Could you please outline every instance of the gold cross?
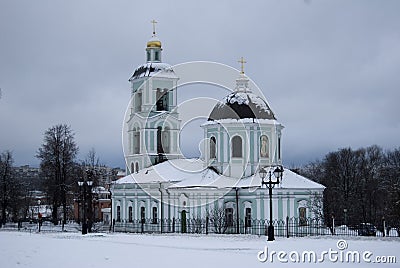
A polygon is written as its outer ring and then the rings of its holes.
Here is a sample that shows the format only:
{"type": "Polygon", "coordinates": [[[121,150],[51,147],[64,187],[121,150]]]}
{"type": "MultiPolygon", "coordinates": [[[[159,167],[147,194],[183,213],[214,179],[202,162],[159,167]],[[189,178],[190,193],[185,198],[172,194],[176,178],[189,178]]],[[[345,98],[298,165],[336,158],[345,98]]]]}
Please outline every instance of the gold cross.
{"type": "Polygon", "coordinates": [[[155,26],[157,22],[156,20],[155,22],[154,18],[151,22],[153,25],[153,35],[155,35],[156,31],[155,30],[155,26]]]}
{"type": "Polygon", "coordinates": [[[241,59],[237,62],[241,63],[241,74],[244,74],[244,63],[247,63],[242,56],[241,59]]]}

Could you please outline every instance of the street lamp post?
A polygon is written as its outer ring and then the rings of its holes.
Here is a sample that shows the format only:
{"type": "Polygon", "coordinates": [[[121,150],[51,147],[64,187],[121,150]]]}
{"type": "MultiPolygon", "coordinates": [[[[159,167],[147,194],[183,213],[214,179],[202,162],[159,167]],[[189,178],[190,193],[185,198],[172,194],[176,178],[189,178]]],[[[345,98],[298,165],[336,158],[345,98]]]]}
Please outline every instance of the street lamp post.
{"type": "Polygon", "coordinates": [[[266,185],[266,188],[267,186],[269,190],[270,210],[270,220],[267,233],[268,237],[267,241],[275,241],[274,234],[273,218],[272,213],[272,189],[276,186],[274,185],[280,184],[283,176],[283,171],[284,171],[282,166],[278,166],[273,170],[275,171],[271,172],[271,168],[268,172],[263,168],[260,169],[259,173],[262,180],[262,185],[266,185]],[[266,179],[266,178],[268,173],[268,179],[266,179]]]}
{"type": "Polygon", "coordinates": [[[113,223],[112,218],[112,193],[111,189],[112,183],[112,179],[110,179],[108,183],[106,184],[108,184],[108,188],[110,203],[110,217],[109,221],[110,221],[109,231],[111,232],[113,223]]]}
{"type": "MultiPolygon", "coordinates": [[[[82,225],[82,235],[83,235],[87,234],[88,230],[87,219],[86,213],[87,205],[87,199],[88,191],[90,194],[92,183],[93,185],[93,181],[89,180],[87,181],[78,181],[78,185],[80,189],[82,196],[82,205],[83,211],[82,216],[83,214],[82,225]]],[[[90,198],[92,197],[90,196],[89,196],[90,198]]]]}
{"type": "Polygon", "coordinates": [[[38,199],[38,215],[37,213],[38,217],[38,229],[39,233],[41,231],[42,221],[42,215],[40,211],[40,207],[41,201],[42,200],[38,199]]]}

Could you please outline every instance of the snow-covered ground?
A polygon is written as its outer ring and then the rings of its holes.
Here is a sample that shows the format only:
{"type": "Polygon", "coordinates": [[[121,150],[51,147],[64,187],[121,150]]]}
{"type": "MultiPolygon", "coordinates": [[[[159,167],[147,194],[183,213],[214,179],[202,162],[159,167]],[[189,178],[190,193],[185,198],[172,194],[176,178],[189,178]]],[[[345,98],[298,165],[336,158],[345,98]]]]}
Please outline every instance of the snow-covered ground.
{"type": "Polygon", "coordinates": [[[105,267],[109,268],[118,267],[187,267],[191,268],[200,267],[307,267],[319,265],[326,267],[400,267],[400,238],[381,238],[347,237],[337,245],[341,237],[280,238],[273,242],[266,242],[265,237],[238,235],[211,235],[207,236],[191,235],[177,235],[123,234],[90,234],[83,236],[78,233],[39,233],[0,231],[0,267],[4,268],[19,267],[57,268],[72,267],[105,267]],[[365,258],[374,261],[379,256],[395,256],[396,263],[379,264],[375,263],[367,263],[362,259],[357,263],[345,263],[340,260],[340,255],[345,255],[350,252],[359,251],[361,257],[366,254],[365,258]],[[278,253],[273,255],[273,264],[269,259],[265,262],[260,262],[257,258],[265,258],[263,254],[258,253],[268,247],[268,253],[283,251],[280,256],[282,260],[287,260],[287,263],[281,263],[278,259],[278,253]],[[308,259],[306,252],[312,251],[316,253],[317,263],[301,262],[302,254],[308,259]],[[329,252],[324,255],[324,262],[318,263],[324,251],[329,252]],[[300,263],[295,263],[291,260],[296,259],[296,253],[300,259],[300,263]],[[335,256],[339,259],[333,263],[329,258],[335,259],[335,256]],[[344,249],[339,251],[338,246],[342,248],[348,246],[344,249]],[[334,251],[340,252],[334,255],[334,251]]]}

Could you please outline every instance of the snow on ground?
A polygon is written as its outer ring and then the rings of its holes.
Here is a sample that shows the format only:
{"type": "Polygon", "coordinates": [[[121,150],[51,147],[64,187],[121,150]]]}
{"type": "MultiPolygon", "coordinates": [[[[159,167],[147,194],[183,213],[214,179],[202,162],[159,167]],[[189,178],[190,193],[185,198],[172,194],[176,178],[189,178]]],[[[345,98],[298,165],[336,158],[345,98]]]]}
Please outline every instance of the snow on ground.
{"type": "MultiPolygon", "coordinates": [[[[126,234],[116,233],[112,234],[96,233],[83,236],[78,233],[37,233],[0,231],[0,268],[23,267],[43,268],[86,267],[106,268],[121,267],[188,267],[192,268],[199,267],[307,267],[320,265],[324,267],[400,267],[400,238],[380,238],[350,237],[344,238],[347,243],[347,249],[340,251],[337,244],[341,237],[328,237],[278,238],[273,242],[266,242],[265,237],[246,235],[186,235],[126,234]],[[380,264],[363,262],[357,263],[330,262],[327,255],[323,263],[293,263],[288,256],[281,258],[288,260],[288,263],[279,263],[276,253],[272,264],[269,259],[265,262],[260,262],[257,257],[258,253],[264,249],[266,245],[269,253],[273,251],[284,251],[288,254],[296,254],[289,252],[296,251],[301,254],[305,251],[315,251],[319,259],[322,252],[331,250],[345,253],[349,251],[372,252],[367,258],[374,260],[378,256],[395,256],[397,263],[380,264]]],[[[260,258],[265,257],[261,253],[260,258]]]]}

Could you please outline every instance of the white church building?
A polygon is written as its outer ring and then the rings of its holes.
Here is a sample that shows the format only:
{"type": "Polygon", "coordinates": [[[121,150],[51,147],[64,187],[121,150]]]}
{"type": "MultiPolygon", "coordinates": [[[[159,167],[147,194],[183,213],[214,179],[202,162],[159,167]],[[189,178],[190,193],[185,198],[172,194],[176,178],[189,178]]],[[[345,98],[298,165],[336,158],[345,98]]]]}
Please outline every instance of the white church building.
{"type": "MultiPolygon", "coordinates": [[[[175,231],[184,232],[189,231],[187,223],[206,219],[215,227],[218,220],[222,221],[227,232],[237,230],[241,233],[254,222],[268,222],[270,207],[268,190],[262,182],[259,171],[263,168],[267,171],[267,177],[272,175],[274,169],[282,166],[283,125],[279,122],[267,103],[262,97],[254,94],[249,86],[249,80],[242,70],[238,75],[235,89],[213,108],[206,121],[198,129],[204,133],[203,153],[200,159],[186,159],[179,150],[181,123],[177,100],[179,79],[170,65],[162,62],[162,45],[153,30],[153,37],[147,42],[146,53],[146,62],[138,67],[130,78],[132,94],[129,113],[124,128],[124,148],[128,175],[116,181],[112,188],[112,216],[116,231],[147,231],[168,232],[175,231]],[[223,218],[217,220],[218,215],[223,218]]],[[[273,188],[272,203],[273,220],[283,221],[287,218],[313,218],[315,211],[311,208],[312,200],[323,195],[325,187],[283,167],[282,180],[273,188]]]]}

